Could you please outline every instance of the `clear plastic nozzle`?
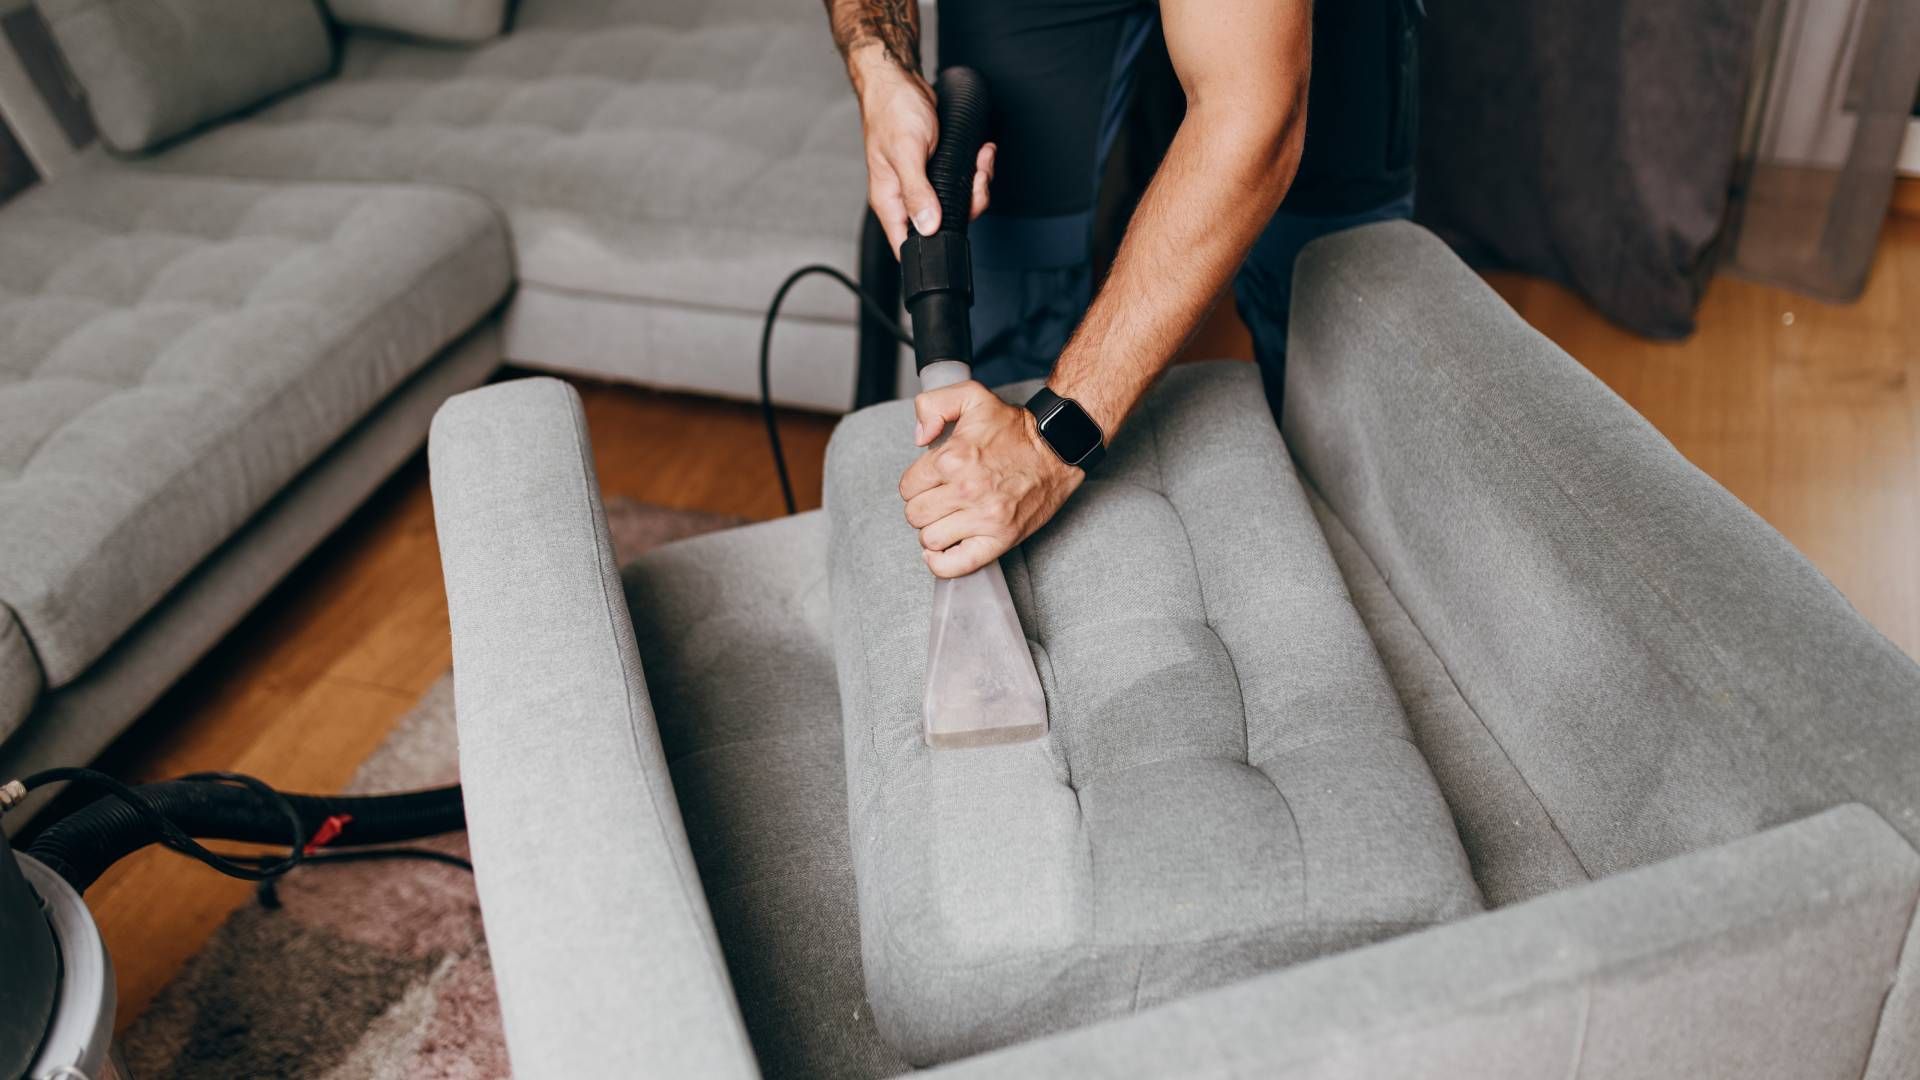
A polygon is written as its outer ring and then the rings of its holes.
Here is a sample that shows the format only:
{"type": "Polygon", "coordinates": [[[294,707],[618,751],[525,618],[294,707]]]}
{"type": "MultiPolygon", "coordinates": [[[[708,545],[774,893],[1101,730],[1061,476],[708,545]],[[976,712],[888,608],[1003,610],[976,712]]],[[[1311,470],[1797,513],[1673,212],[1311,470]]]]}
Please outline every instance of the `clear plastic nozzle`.
{"type": "MultiPolygon", "coordinates": [[[[1035,666],[998,561],[961,578],[935,580],[924,704],[925,739],[934,748],[962,748],[1027,741],[1047,733],[1046,703],[1035,666]]],[[[928,391],[969,379],[969,365],[956,361],[940,361],[921,369],[922,388],[928,391]]]]}

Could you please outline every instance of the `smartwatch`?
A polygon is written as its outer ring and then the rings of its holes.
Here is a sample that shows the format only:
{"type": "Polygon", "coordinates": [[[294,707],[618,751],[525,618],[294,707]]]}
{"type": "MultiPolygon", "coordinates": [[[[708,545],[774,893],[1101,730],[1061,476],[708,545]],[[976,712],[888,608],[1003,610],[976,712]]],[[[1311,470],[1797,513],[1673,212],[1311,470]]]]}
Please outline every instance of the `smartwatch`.
{"type": "Polygon", "coordinates": [[[1077,402],[1060,396],[1043,385],[1026,403],[1026,408],[1035,416],[1041,437],[1061,459],[1068,464],[1089,471],[1100,462],[1106,452],[1100,427],[1077,402]]]}

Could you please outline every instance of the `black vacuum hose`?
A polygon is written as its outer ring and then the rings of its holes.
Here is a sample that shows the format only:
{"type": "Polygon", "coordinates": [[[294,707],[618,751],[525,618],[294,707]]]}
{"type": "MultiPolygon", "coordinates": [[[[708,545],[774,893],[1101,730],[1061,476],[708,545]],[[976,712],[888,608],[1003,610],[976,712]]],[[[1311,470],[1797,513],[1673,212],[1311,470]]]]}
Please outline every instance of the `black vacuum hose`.
{"type": "Polygon", "coordinates": [[[970,218],[972,185],[978,153],[989,132],[990,104],[984,80],[971,68],[955,67],[942,71],[936,84],[939,140],[928,163],[927,174],[942,208],[942,224],[932,236],[921,236],[909,223],[909,235],[901,247],[902,297],[911,319],[917,369],[939,361],[971,362],[971,260],[967,234],[970,218]]]}
{"type": "Polygon", "coordinates": [[[902,295],[915,331],[909,336],[900,332],[889,309],[893,302],[879,302],[839,269],[815,264],[795,270],[777,289],[764,319],[759,354],[760,408],[787,514],[798,512],[771,395],[770,345],[780,307],[795,282],[810,274],[830,275],[856,294],[873,318],[915,349],[919,368],[936,359],[971,360],[970,309],[970,258],[966,244],[974,167],[989,126],[989,102],[983,79],[971,68],[955,67],[942,72],[936,84],[936,110],[941,137],[928,163],[928,175],[942,209],[942,225],[930,241],[919,236],[909,223],[909,235],[901,249],[902,295]]]}
{"type": "MultiPolygon", "coordinates": [[[[247,788],[194,780],[178,780],[140,785],[132,789],[190,837],[285,845],[290,840],[286,804],[297,812],[304,837],[309,839],[332,816],[347,819],[327,847],[390,843],[461,830],[465,825],[461,791],[458,785],[397,794],[376,796],[326,796],[286,794],[281,804],[247,788]]],[[[122,799],[108,795],[46,827],[25,850],[83,893],[112,863],[164,838],[152,822],[122,799]]]]}
{"type": "Polygon", "coordinates": [[[984,79],[972,68],[955,66],[940,72],[936,85],[939,140],[927,165],[927,176],[942,207],[941,233],[965,233],[970,219],[972,186],[978,155],[989,130],[990,102],[984,79]]]}

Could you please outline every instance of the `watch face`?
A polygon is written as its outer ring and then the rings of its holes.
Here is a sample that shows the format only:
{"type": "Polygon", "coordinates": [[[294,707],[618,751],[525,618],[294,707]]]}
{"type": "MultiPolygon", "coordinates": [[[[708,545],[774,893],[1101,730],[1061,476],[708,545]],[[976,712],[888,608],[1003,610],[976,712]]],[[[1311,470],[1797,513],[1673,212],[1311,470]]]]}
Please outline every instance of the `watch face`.
{"type": "Polygon", "coordinates": [[[1040,426],[1043,435],[1068,461],[1077,461],[1100,444],[1102,437],[1100,429],[1078,405],[1070,401],[1064,401],[1040,426]]]}

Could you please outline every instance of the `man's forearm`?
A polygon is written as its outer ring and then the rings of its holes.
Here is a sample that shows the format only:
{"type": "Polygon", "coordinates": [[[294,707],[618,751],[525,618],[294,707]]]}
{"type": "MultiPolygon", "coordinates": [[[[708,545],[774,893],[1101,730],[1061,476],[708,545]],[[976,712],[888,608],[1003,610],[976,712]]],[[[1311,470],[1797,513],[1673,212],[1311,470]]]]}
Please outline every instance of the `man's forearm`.
{"type": "Polygon", "coordinates": [[[906,71],[916,73],[920,72],[920,50],[917,0],[825,0],[835,43],[847,65],[857,91],[861,80],[862,64],[880,58],[906,71]]]}
{"type": "Polygon", "coordinates": [[[1148,388],[1197,327],[1275,211],[1298,164],[1305,113],[1302,101],[1277,129],[1252,122],[1224,102],[1210,113],[1192,107],[1134,214],[1107,280],[1057,362],[1049,384],[1056,392],[1079,402],[1111,438],[1148,388]]]}
{"type": "MultiPolygon", "coordinates": [[[[1275,210],[1293,175],[1301,150],[1310,49],[1311,0],[1160,0],[1160,13],[1168,53],[1188,99],[1187,116],[1136,213],[1108,279],[1054,368],[1052,389],[1079,402],[1110,437],[1192,331],[1275,210]]],[[[946,430],[945,442],[921,455],[902,475],[900,490],[908,523],[918,531],[928,568],[943,579],[970,573],[990,562],[1046,524],[1080,485],[1087,474],[1055,452],[1038,431],[1031,413],[996,397],[974,380],[927,391],[915,398],[916,445],[927,446],[946,430]]],[[[899,174],[885,154],[876,155],[869,126],[869,170],[876,211],[896,209],[887,197],[899,174]]],[[[977,166],[974,214],[986,205],[979,178],[991,173],[990,143],[977,166]]],[[[930,115],[924,138],[914,144],[915,174],[932,147],[930,115]]],[[[868,68],[879,74],[889,68],[869,59],[868,68]]],[[[895,213],[895,226],[904,234],[904,214],[895,213]]]]}
{"type": "MultiPolygon", "coordinates": [[[[1108,280],[1054,368],[1052,389],[1079,402],[1110,437],[1192,330],[1275,209],[1298,161],[1300,108],[1284,92],[1263,103],[1223,94],[1200,100],[1189,86],[1189,113],[1140,205],[1108,280]]],[[[1001,401],[977,382],[969,381],[922,393],[915,400],[916,444],[926,446],[951,423],[945,444],[922,455],[903,474],[900,487],[908,523],[918,531],[929,569],[939,577],[954,577],[982,567],[1047,523],[1087,476],[1043,441],[1031,412],[1001,401]]]]}

